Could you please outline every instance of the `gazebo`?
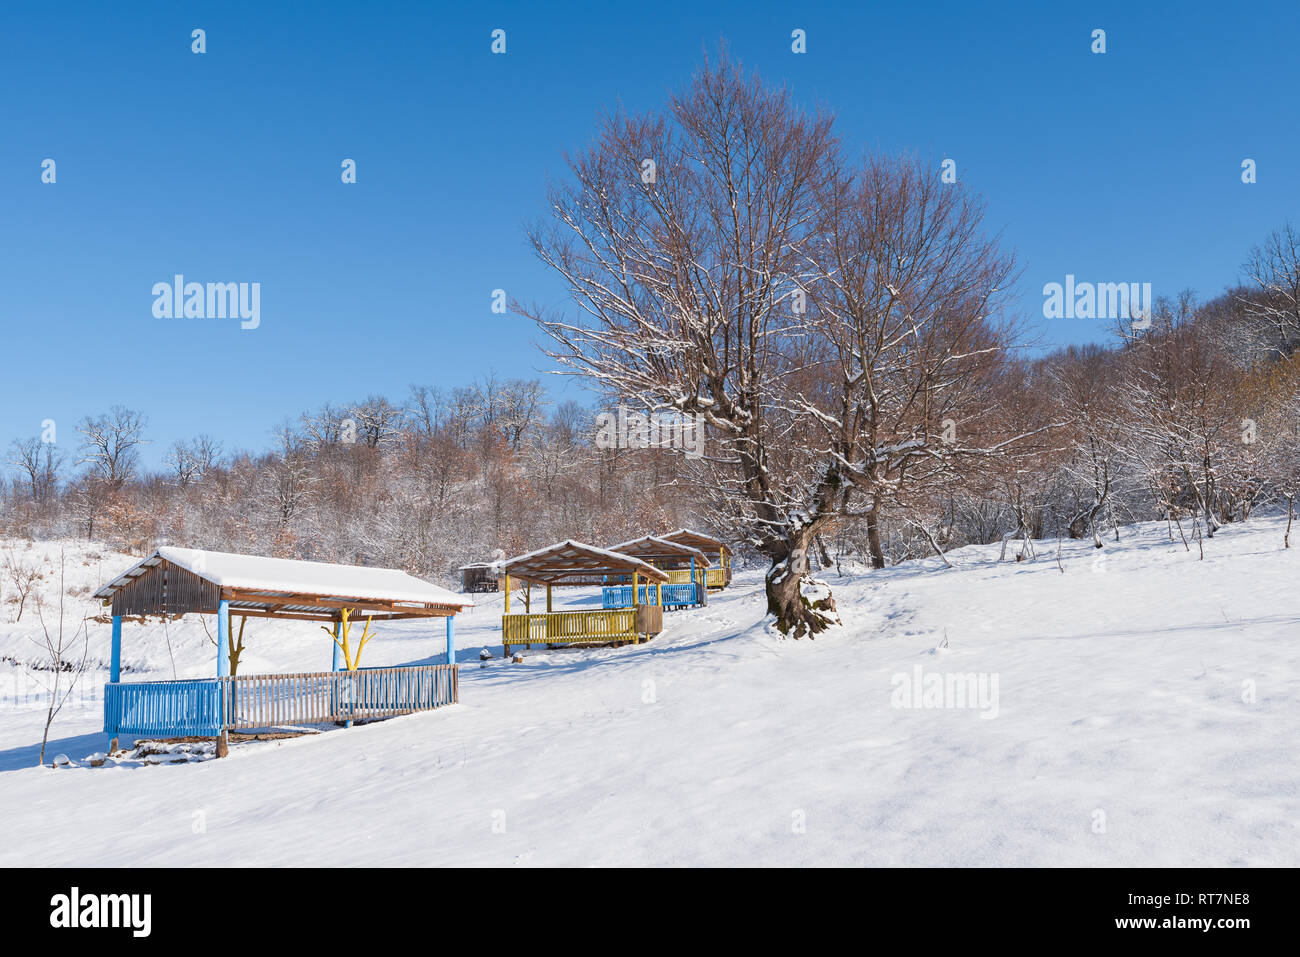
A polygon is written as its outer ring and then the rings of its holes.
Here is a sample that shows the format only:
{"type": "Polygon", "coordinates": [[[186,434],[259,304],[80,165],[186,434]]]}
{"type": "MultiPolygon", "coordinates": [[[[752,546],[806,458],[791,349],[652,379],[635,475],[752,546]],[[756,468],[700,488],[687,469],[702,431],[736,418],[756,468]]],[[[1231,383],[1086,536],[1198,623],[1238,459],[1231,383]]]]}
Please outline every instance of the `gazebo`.
{"type": "Polygon", "coordinates": [[[668,574],[639,558],[577,542],[565,541],[499,563],[505,597],[502,625],[504,654],[509,655],[511,645],[638,642],[663,630],[662,585],[669,581],[668,574]],[[554,612],[551,591],[557,586],[606,585],[610,580],[631,580],[628,607],[554,612]],[[510,613],[512,579],[524,585],[524,614],[510,613]],[[531,591],[533,584],[545,586],[546,613],[531,613],[531,591]],[[638,587],[642,581],[655,585],[654,602],[640,600],[648,590],[638,587]]]}
{"type": "MultiPolygon", "coordinates": [[[[710,557],[716,566],[706,571],[706,588],[714,590],[722,590],[732,581],[731,549],[719,539],[688,529],[683,528],[657,536],[668,541],[684,544],[700,550],[710,557]]],[[[690,581],[682,571],[672,572],[673,583],[690,581]]]]}
{"type": "Polygon", "coordinates": [[[458,701],[453,615],[473,604],[472,600],[399,571],[168,547],[162,547],[97,591],[94,596],[111,608],[112,628],[110,679],[105,688],[105,731],[115,743],[119,735],[142,737],[212,736],[218,738],[218,755],[225,753],[227,731],[293,724],[344,722],[429,710],[458,701]],[[121,682],[122,617],[156,615],[171,618],[193,613],[217,616],[215,677],[164,681],[121,682]],[[296,620],[321,623],[333,633],[333,655],[331,671],[264,675],[236,675],[239,649],[232,637],[231,620],[236,617],[296,620]],[[359,658],[365,634],[355,648],[348,643],[352,618],[365,616],[370,621],[445,618],[447,665],[360,669],[359,658]]]}
{"type": "Polygon", "coordinates": [[[458,567],[462,577],[462,591],[468,593],[496,592],[501,587],[492,562],[475,562],[458,567]]]}
{"type": "MultiPolygon", "coordinates": [[[[670,583],[661,586],[664,608],[679,608],[707,604],[707,590],[704,584],[705,575],[711,563],[703,551],[688,545],[649,535],[610,546],[609,550],[641,559],[669,573],[670,583]],[[675,580],[674,573],[689,573],[684,582],[675,580]]],[[[608,608],[621,607],[632,604],[631,586],[627,584],[610,584],[602,590],[603,605],[608,608]]],[[[641,603],[649,603],[645,585],[641,587],[641,594],[637,597],[641,603]]]]}

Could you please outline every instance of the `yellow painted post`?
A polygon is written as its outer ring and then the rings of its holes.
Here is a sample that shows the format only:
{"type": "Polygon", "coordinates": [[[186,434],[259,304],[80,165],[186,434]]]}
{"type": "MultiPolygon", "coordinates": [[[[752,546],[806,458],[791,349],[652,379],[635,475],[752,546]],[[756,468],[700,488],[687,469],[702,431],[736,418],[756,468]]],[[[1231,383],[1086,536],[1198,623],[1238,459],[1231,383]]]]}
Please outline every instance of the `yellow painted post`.
{"type": "Polygon", "coordinates": [[[633,634],[633,643],[639,643],[639,636],[636,630],[636,619],[638,612],[635,610],[639,609],[639,573],[634,571],[632,577],[632,592],[634,613],[633,634]]]}
{"type": "MultiPolygon", "coordinates": [[[[510,577],[507,573],[504,577],[504,587],[505,591],[504,606],[504,616],[509,616],[510,612],[510,577]]],[[[509,658],[510,650],[510,646],[508,642],[506,618],[503,616],[503,657],[509,658]]]]}
{"type": "MultiPolygon", "coordinates": [[[[548,582],[546,585],[546,607],[547,617],[545,621],[545,633],[549,638],[552,618],[548,617],[552,614],[552,585],[548,582]]],[[[552,648],[552,642],[547,642],[547,649],[552,648]]]]}

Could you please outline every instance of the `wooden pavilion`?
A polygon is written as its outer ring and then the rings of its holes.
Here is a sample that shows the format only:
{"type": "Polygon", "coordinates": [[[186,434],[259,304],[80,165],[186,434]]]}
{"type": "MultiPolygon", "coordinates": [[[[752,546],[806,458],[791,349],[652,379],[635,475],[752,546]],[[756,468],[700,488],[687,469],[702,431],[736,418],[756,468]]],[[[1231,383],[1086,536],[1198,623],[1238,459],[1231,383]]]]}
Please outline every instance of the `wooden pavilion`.
{"type": "MultiPolygon", "coordinates": [[[[707,604],[707,589],[704,583],[710,562],[706,553],[692,546],[649,535],[610,546],[609,550],[641,559],[669,573],[670,582],[662,586],[663,604],[665,608],[678,608],[707,604]],[[674,580],[674,573],[684,572],[689,574],[685,581],[674,580]]],[[[602,596],[605,607],[622,607],[631,603],[630,584],[621,583],[605,586],[602,596]]],[[[645,586],[642,586],[641,602],[646,604],[645,586]]]]}
{"type": "Polygon", "coordinates": [[[480,593],[497,592],[500,588],[500,582],[499,577],[495,570],[497,565],[492,562],[474,562],[459,567],[462,579],[462,591],[468,593],[480,593]]]}
{"type": "MultiPolygon", "coordinates": [[[[704,552],[715,565],[706,572],[706,585],[709,590],[722,590],[732,581],[732,550],[719,539],[685,528],[657,536],[662,539],[690,546],[704,552]]],[[[681,581],[689,581],[680,570],[672,573],[674,583],[681,581]]]]}
{"type": "Polygon", "coordinates": [[[500,562],[505,600],[502,626],[504,653],[508,656],[512,645],[637,642],[663,631],[662,585],[669,581],[668,574],[642,559],[578,542],[566,541],[500,562]],[[629,580],[631,584],[628,607],[558,612],[553,610],[553,587],[561,586],[606,585],[610,580],[629,580]],[[524,614],[511,613],[511,583],[524,585],[524,614]],[[546,612],[532,613],[531,594],[533,584],[545,587],[546,612]],[[654,602],[639,600],[648,593],[640,587],[642,582],[654,586],[654,602]]]}
{"type": "Polygon", "coordinates": [[[112,610],[111,676],[105,690],[105,731],[115,742],[119,735],[134,737],[217,736],[219,754],[224,753],[226,732],[234,730],[384,717],[436,708],[458,700],[453,616],[474,602],[401,571],[163,547],[98,590],[94,595],[112,610]],[[122,617],[130,616],[173,618],[191,613],[216,615],[217,625],[215,678],[133,682],[121,682],[122,617]],[[265,618],[319,622],[332,631],[333,657],[331,671],[266,675],[236,675],[239,652],[231,630],[232,618],[265,618]],[[422,618],[445,619],[447,665],[360,669],[360,647],[348,647],[349,619],[363,616],[372,622],[422,618]]]}

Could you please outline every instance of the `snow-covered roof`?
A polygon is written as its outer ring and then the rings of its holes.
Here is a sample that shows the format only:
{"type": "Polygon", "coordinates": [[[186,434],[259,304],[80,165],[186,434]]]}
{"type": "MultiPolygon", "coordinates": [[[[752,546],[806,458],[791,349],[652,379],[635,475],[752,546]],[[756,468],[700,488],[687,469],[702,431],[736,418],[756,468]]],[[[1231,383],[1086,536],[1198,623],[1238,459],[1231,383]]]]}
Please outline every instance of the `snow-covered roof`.
{"type": "Polygon", "coordinates": [[[731,549],[723,542],[715,537],[686,528],[682,528],[656,536],[669,541],[678,542],[721,552],[725,551],[730,553],[731,549]]]}
{"type": "Polygon", "coordinates": [[[528,553],[494,563],[501,573],[532,580],[574,584],[592,581],[596,576],[637,572],[651,581],[665,581],[669,579],[665,572],[634,556],[570,540],[565,540],[528,553]]]}
{"type": "Polygon", "coordinates": [[[705,552],[683,542],[676,542],[652,535],[645,536],[610,546],[610,550],[644,558],[676,558],[689,559],[693,557],[706,568],[710,566],[710,562],[705,552]]]}
{"type": "Polygon", "coordinates": [[[473,600],[399,570],[285,559],[163,546],[154,553],[97,591],[94,596],[107,601],[119,590],[163,561],[167,562],[223,589],[277,593],[326,599],[399,603],[464,608],[474,605],[473,600]]]}

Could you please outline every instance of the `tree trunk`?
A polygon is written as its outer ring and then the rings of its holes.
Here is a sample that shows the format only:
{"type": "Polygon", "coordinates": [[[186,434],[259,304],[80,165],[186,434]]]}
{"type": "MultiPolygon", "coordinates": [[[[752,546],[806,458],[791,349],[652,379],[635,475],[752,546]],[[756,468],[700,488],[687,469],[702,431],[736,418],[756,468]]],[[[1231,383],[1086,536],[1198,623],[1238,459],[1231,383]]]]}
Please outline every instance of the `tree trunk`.
{"type": "Polygon", "coordinates": [[[805,595],[803,586],[813,581],[809,574],[808,551],[813,535],[806,529],[790,535],[784,543],[785,553],[783,557],[776,557],[766,576],[766,590],[769,614],[775,617],[778,630],[787,637],[800,638],[806,635],[813,637],[838,621],[833,598],[828,587],[822,584],[814,596],[805,595]]]}
{"type": "Polygon", "coordinates": [[[873,507],[866,518],[868,544],[873,568],[882,569],[886,567],[885,559],[881,543],[878,514],[878,507],[873,507]]]}
{"type": "Polygon", "coordinates": [[[829,569],[834,563],[827,547],[824,541],[823,537],[820,533],[815,536],[814,540],[818,550],[819,562],[821,569],[829,569]]]}

